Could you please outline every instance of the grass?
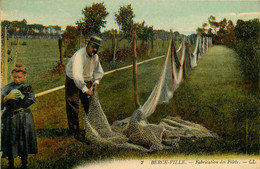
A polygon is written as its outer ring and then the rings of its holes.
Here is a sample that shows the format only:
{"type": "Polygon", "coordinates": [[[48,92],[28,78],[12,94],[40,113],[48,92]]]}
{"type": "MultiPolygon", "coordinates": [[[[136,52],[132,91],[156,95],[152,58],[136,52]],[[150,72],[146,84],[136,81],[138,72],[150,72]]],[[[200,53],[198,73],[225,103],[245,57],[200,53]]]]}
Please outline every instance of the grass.
{"type": "MultiPolygon", "coordinates": [[[[213,152],[254,153],[258,153],[259,147],[259,131],[256,129],[259,128],[259,97],[258,93],[251,93],[243,88],[243,83],[241,80],[241,73],[238,67],[238,63],[235,56],[235,53],[231,50],[222,46],[216,46],[209,51],[206,56],[202,58],[197,67],[192,71],[190,73],[182,84],[177,90],[170,104],[158,106],[156,115],[155,113],[150,117],[150,121],[156,123],[162,118],[168,115],[176,116],[180,116],[185,119],[205,125],[205,127],[217,133],[220,137],[218,141],[209,142],[202,140],[201,143],[210,145],[210,149],[203,148],[205,152],[213,152]],[[248,133],[246,133],[246,129],[248,126],[248,133]],[[248,119],[248,123],[246,123],[246,119],[248,119]]],[[[200,150],[196,144],[191,144],[185,151],[190,152],[199,152],[200,150]]]]}
{"type": "MultiPolygon", "coordinates": [[[[199,156],[203,157],[214,156],[226,158],[226,156],[239,157],[249,153],[258,157],[259,153],[259,117],[257,109],[259,106],[259,95],[256,93],[250,93],[243,87],[243,83],[240,78],[241,74],[238,69],[235,54],[233,51],[222,46],[215,46],[201,59],[197,67],[195,68],[187,75],[185,80],[176,91],[172,100],[167,104],[159,105],[154,113],[148,120],[153,123],[157,123],[164,117],[169,115],[174,116],[180,116],[184,119],[202,124],[208,129],[217,133],[221,138],[217,140],[209,139],[188,140],[180,142],[180,149],[173,151],[161,151],[149,154],[145,154],[133,151],[123,151],[106,149],[105,151],[94,145],[90,146],[79,141],[68,135],[67,119],[65,109],[65,100],[64,89],[39,97],[36,102],[31,108],[34,116],[39,151],[38,155],[29,155],[29,168],[71,168],[86,161],[97,161],[106,159],[171,158],[184,157],[191,158],[199,156]],[[247,138],[246,135],[246,116],[249,120],[247,138]]],[[[99,87],[99,96],[101,104],[110,124],[114,121],[122,119],[131,115],[134,110],[134,97],[132,75],[132,69],[131,68],[104,76],[99,87]]],[[[164,58],[147,63],[138,66],[138,75],[139,93],[141,104],[147,99],[159,77],[164,62],[164,58]]],[[[80,117],[80,128],[84,129],[83,118],[84,113],[81,106],[80,117]]],[[[3,158],[2,163],[3,168],[7,168],[7,160],[3,158]]],[[[20,164],[19,159],[16,159],[16,165],[20,164]]]]}

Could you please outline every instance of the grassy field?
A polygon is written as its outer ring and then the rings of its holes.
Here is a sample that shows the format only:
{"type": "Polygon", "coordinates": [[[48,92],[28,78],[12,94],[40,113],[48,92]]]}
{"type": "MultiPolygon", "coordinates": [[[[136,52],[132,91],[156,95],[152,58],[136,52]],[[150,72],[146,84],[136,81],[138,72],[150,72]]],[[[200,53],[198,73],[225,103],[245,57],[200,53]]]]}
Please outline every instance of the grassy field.
{"type": "MultiPolygon", "coordinates": [[[[64,84],[65,79],[65,75],[59,75],[49,76],[45,77],[44,75],[54,68],[57,62],[59,62],[59,58],[60,54],[59,55],[58,40],[56,39],[19,39],[19,53],[18,62],[23,63],[26,67],[28,71],[27,76],[27,81],[33,88],[36,93],[38,93],[64,84]],[[26,46],[21,44],[26,43],[26,46]]],[[[138,58],[138,61],[144,60],[150,58],[163,55],[165,54],[168,46],[168,41],[156,40],[154,43],[154,48],[151,53],[150,57],[145,55],[138,58]]],[[[8,82],[11,82],[11,76],[10,72],[14,65],[16,53],[16,45],[10,45],[16,43],[16,39],[10,38],[8,41],[8,49],[11,50],[11,55],[10,53],[9,58],[13,59],[8,62],[8,82]]],[[[132,64],[132,59],[131,57],[127,60],[118,62],[115,64],[104,62],[101,63],[104,71],[106,71],[132,64]]],[[[100,52],[107,48],[111,48],[111,43],[112,43],[110,39],[104,39],[102,45],[103,43],[103,48],[100,48],[100,52]]],[[[129,41],[125,40],[119,41],[119,48],[122,48],[128,46],[129,41]]],[[[66,64],[69,58],[64,58],[64,64],[66,64]]],[[[142,42],[138,41],[139,45],[142,42]]],[[[79,48],[79,43],[76,47],[79,48]]],[[[84,45],[84,43],[81,44],[84,45]]]]}
{"type": "MultiPolygon", "coordinates": [[[[259,155],[259,116],[258,112],[259,102],[259,93],[250,93],[244,85],[240,78],[241,74],[238,69],[235,53],[231,50],[222,46],[214,46],[207,54],[203,56],[198,65],[187,75],[185,80],[176,91],[172,100],[167,104],[158,106],[154,114],[148,120],[153,123],[157,123],[164,117],[169,115],[174,116],[181,116],[183,119],[195,122],[203,125],[210,130],[218,134],[221,139],[214,140],[210,139],[186,140],[180,141],[180,149],[173,151],[163,151],[147,154],[132,151],[106,150],[100,149],[99,147],[87,145],[79,141],[68,135],[67,121],[65,109],[64,89],[37,98],[37,102],[31,107],[34,117],[39,151],[38,155],[29,155],[29,168],[60,168],[62,169],[71,168],[86,161],[97,161],[105,159],[154,158],[188,157],[186,158],[217,156],[225,158],[229,153],[233,157],[237,156],[242,157],[247,153],[259,155]]],[[[131,115],[134,110],[134,97],[132,75],[132,69],[131,68],[104,76],[99,87],[99,95],[101,104],[110,124],[114,121],[122,119],[131,115]]],[[[138,66],[138,76],[139,92],[141,104],[147,99],[159,77],[164,61],[164,57],[138,66]]],[[[83,119],[84,114],[81,107],[80,116],[80,128],[84,130],[83,119]]],[[[1,164],[3,168],[7,168],[7,160],[3,159],[1,164]]],[[[20,160],[16,158],[15,165],[20,165],[20,160]]]]}

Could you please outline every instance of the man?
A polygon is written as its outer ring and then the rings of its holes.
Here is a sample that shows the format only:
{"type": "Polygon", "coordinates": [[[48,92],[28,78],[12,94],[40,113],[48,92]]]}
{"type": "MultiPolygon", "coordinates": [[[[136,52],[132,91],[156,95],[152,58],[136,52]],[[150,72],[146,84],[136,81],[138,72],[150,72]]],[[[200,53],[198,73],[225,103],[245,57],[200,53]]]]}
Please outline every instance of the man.
{"type": "Polygon", "coordinates": [[[95,36],[91,36],[88,42],[87,46],[80,49],[71,57],[66,66],[66,75],[65,90],[66,108],[69,128],[72,134],[77,137],[79,136],[79,121],[78,117],[79,111],[79,98],[83,105],[85,113],[88,114],[89,104],[89,100],[92,95],[93,97],[93,92],[97,89],[99,82],[103,76],[103,70],[100,63],[99,58],[97,54],[99,47],[101,47],[101,39],[95,36]]]}

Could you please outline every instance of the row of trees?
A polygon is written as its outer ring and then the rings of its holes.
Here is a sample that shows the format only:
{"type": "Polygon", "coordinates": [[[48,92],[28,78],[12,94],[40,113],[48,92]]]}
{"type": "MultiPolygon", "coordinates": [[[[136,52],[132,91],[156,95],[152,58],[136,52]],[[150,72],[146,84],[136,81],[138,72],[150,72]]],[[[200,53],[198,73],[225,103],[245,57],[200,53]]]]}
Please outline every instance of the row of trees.
{"type": "Polygon", "coordinates": [[[17,37],[17,36],[21,37],[40,36],[46,36],[44,35],[53,36],[59,36],[62,34],[61,27],[57,25],[53,25],[45,26],[41,24],[27,24],[27,22],[24,18],[22,21],[11,21],[5,20],[1,22],[1,26],[3,31],[6,26],[8,34],[11,37],[17,37]]]}
{"type": "MultiPolygon", "coordinates": [[[[93,3],[92,6],[86,6],[82,11],[83,16],[82,19],[78,20],[75,27],[71,26],[67,26],[67,27],[62,36],[66,47],[65,55],[69,56],[75,51],[76,41],[79,39],[73,35],[77,34],[82,37],[86,38],[90,35],[95,34],[100,36],[100,35],[104,38],[108,38],[112,39],[112,47],[114,56],[119,45],[117,44],[123,39],[129,40],[130,47],[132,43],[132,38],[134,29],[136,29],[138,39],[142,40],[142,46],[146,41],[148,44],[148,51],[151,45],[152,47],[155,33],[157,34],[156,38],[165,39],[169,38],[169,32],[164,31],[155,31],[152,26],[145,25],[145,21],[139,22],[134,22],[135,15],[131,4],[123,6],[119,8],[118,12],[114,13],[115,20],[118,26],[118,29],[112,29],[101,34],[101,28],[106,28],[106,17],[110,14],[106,10],[104,3],[93,3]]],[[[174,32],[179,36],[180,35],[178,32],[174,32]]],[[[116,58],[113,56],[113,60],[116,58]]]]}
{"type": "Polygon", "coordinates": [[[230,20],[227,20],[225,17],[223,20],[217,21],[215,16],[211,15],[208,19],[208,23],[203,23],[201,28],[197,28],[197,33],[204,36],[212,37],[213,39],[213,43],[216,44],[224,44],[228,43],[233,40],[235,40],[230,37],[235,27],[234,23],[230,20]],[[208,28],[206,27],[210,26],[210,28],[208,28]]]}
{"type": "Polygon", "coordinates": [[[210,16],[208,19],[209,25],[207,23],[203,23],[201,28],[197,28],[197,33],[201,35],[208,36],[213,38],[213,43],[218,44],[225,45],[235,50],[239,59],[240,63],[240,67],[243,73],[244,80],[251,85],[251,89],[259,89],[259,69],[260,55],[259,51],[260,47],[260,21],[256,18],[252,20],[245,21],[238,19],[236,25],[230,20],[224,19],[217,22],[215,16],[210,16]],[[210,28],[206,28],[208,25],[210,28]]]}
{"type": "MultiPolygon", "coordinates": [[[[145,40],[146,42],[148,39],[148,35],[153,36],[153,28],[154,27],[145,25],[145,21],[143,21],[139,23],[134,21],[133,19],[135,16],[133,9],[130,4],[125,6],[121,6],[117,13],[114,14],[116,23],[118,24],[119,28],[118,30],[115,29],[105,32],[113,36],[114,32],[115,33],[122,36],[121,39],[127,39],[131,40],[134,27],[136,27],[137,31],[137,36],[141,39],[145,40]]],[[[91,7],[87,6],[82,10],[83,18],[80,20],[76,22],[77,28],[81,34],[82,35],[87,37],[88,36],[92,34],[101,34],[101,28],[105,28],[106,22],[106,18],[109,14],[106,10],[104,3],[93,3],[91,7]]]]}

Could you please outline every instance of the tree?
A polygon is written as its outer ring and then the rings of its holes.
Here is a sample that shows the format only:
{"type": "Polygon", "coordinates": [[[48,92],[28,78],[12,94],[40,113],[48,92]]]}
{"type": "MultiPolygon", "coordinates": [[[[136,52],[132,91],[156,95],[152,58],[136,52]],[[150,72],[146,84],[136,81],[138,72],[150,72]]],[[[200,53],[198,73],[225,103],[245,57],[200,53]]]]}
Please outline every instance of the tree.
{"type": "Polygon", "coordinates": [[[70,57],[71,57],[73,53],[74,53],[76,49],[75,49],[78,37],[78,35],[77,28],[74,26],[67,26],[65,31],[64,31],[62,35],[62,39],[66,47],[65,52],[65,56],[70,57]]]}
{"type": "Polygon", "coordinates": [[[209,28],[208,31],[207,36],[209,37],[213,37],[214,35],[212,31],[214,30],[211,28],[209,28]]]}
{"type": "Polygon", "coordinates": [[[118,44],[117,41],[116,34],[117,36],[117,30],[115,29],[111,29],[108,33],[110,38],[112,39],[112,43],[113,55],[113,59],[112,60],[114,65],[116,58],[117,45],[118,47],[117,43],[118,44]]]}
{"type": "Polygon", "coordinates": [[[237,24],[234,30],[235,36],[236,36],[238,40],[249,41],[249,39],[253,39],[255,40],[259,39],[259,34],[260,30],[259,29],[260,23],[259,19],[255,19],[247,21],[244,21],[239,19],[237,22],[237,24]]]}
{"type": "Polygon", "coordinates": [[[227,28],[229,31],[233,31],[235,27],[233,22],[230,20],[228,22],[227,28]]]}
{"type": "MultiPolygon", "coordinates": [[[[154,35],[154,31],[153,26],[149,26],[148,28],[148,32],[149,36],[148,34],[150,41],[151,41],[149,46],[152,47],[153,50],[153,41],[154,37],[153,39],[154,35]]],[[[149,48],[148,51],[150,50],[149,48]]]]}
{"type": "Polygon", "coordinates": [[[176,30],[173,34],[174,38],[178,38],[180,35],[181,34],[177,31],[176,30]]]}
{"type": "Polygon", "coordinates": [[[105,19],[109,13],[107,12],[103,2],[101,3],[93,3],[91,7],[86,6],[82,11],[82,13],[84,16],[81,20],[76,23],[78,26],[81,31],[82,29],[82,33],[86,36],[93,34],[99,34],[100,32],[101,27],[105,28],[105,25],[107,21],[105,19]]]}
{"type": "Polygon", "coordinates": [[[205,28],[209,25],[207,23],[203,23],[202,25],[203,33],[205,36],[208,30],[205,28]]]}
{"type": "Polygon", "coordinates": [[[202,35],[203,33],[203,29],[198,27],[196,30],[197,34],[202,35]]]}
{"type": "Polygon", "coordinates": [[[115,19],[120,28],[120,30],[122,30],[124,37],[124,38],[129,39],[131,39],[133,30],[134,23],[133,25],[133,19],[135,16],[133,11],[133,7],[132,9],[131,4],[128,4],[130,5],[120,7],[120,10],[119,8],[118,13],[115,13],[115,19]]]}
{"type": "Polygon", "coordinates": [[[216,22],[216,20],[215,16],[211,15],[208,19],[209,25],[210,23],[211,28],[213,28],[214,32],[215,34],[216,32],[216,30],[219,26],[218,22],[216,22]]]}
{"type": "Polygon", "coordinates": [[[148,38],[147,34],[148,32],[148,26],[144,26],[145,22],[146,21],[144,21],[140,23],[136,22],[138,23],[134,23],[134,25],[136,28],[136,34],[138,38],[142,40],[142,45],[143,45],[145,40],[146,42],[148,38]]]}
{"type": "Polygon", "coordinates": [[[259,40],[260,34],[260,23],[259,19],[256,18],[248,21],[238,20],[236,26],[234,30],[234,34],[236,38],[234,48],[240,60],[240,67],[242,71],[244,76],[244,80],[252,84],[252,89],[259,89],[259,69],[260,57],[259,59],[260,53],[259,51],[260,47],[260,38],[259,40]]]}

